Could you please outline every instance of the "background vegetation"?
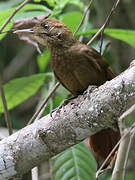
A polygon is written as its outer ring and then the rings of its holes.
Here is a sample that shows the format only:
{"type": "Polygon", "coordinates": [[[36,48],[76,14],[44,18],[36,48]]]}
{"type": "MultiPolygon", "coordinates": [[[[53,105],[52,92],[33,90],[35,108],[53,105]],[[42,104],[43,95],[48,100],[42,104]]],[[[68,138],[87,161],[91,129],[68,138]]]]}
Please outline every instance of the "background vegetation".
{"type": "MultiPolygon", "coordinates": [[[[25,42],[18,39],[17,35],[10,32],[6,33],[0,34],[0,74],[2,81],[13,129],[19,129],[27,125],[29,120],[56,82],[50,66],[50,52],[42,47],[43,56],[41,56],[33,46],[25,42]]],[[[102,51],[103,54],[114,71],[118,74],[124,70],[129,66],[130,61],[134,59],[135,53],[135,30],[134,32],[135,23],[134,19],[135,15],[134,11],[135,3],[133,0],[126,0],[121,2],[104,34],[103,46],[102,51]]],[[[39,179],[49,180],[51,177],[55,180],[60,180],[95,179],[95,174],[97,166],[96,162],[87,147],[82,143],[81,143],[60,154],[53,158],[49,163],[46,162],[39,166],[39,179]]],[[[33,0],[22,8],[7,25],[4,31],[10,30],[14,26],[14,22],[21,19],[28,18],[51,13],[52,18],[57,18],[64,22],[74,33],[83,16],[84,10],[87,6],[89,2],[88,0],[33,0]]],[[[98,28],[103,24],[115,0],[94,0],[90,9],[88,15],[79,31],[76,35],[76,37],[86,43],[89,41],[92,35],[96,33],[98,28]]],[[[18,5],[24,1],[22,0],[0,0],[0,28],[18,5]]],[[[50,111],[58,106],[60,102],[68,96],[69,92],[60,86],[49,100],[47,106],[42,114],[42,116],[49,113],[50,111]]],[[[2,101],[0,98],[0,124],[1,128],[6,127],[5,119],[4,118],[2,101]]],[[[131,162],[127,172],[127,179],[131,180],[135,176],[134,169],[131,162]]],[[[92,46],[98,50],[100,46],[100,35],[93,43],[92,46]]],[[[99,179],[110,179],[111,171],[101,176],[99,179]]],[[[130,116],[127,121],[127,126],[135,120],[130,116]]],[[[24,179],[30,179],[30,174],[24,176],[24,179]]]]}

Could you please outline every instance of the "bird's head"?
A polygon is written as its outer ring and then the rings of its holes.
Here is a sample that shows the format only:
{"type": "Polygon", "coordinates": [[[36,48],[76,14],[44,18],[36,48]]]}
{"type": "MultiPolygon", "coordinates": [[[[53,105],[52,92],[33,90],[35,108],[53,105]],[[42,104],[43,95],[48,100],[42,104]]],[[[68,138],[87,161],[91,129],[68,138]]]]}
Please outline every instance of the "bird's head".
{"type": "Polygon", "coordinates": [[[33,28],[29,29],[16,30],[14,33],[21,34],[27,34],[31,36],[33,38],[39,43],[43,45],[48,46],[50,48],[59,46],[63,46],[64,43],[66,47],[66,45],[69,46],[73,44],[76,40],[73,35],[69,28],[63,23],[61,21],[54,19],[45,19],[35,25],[33,28]]]}

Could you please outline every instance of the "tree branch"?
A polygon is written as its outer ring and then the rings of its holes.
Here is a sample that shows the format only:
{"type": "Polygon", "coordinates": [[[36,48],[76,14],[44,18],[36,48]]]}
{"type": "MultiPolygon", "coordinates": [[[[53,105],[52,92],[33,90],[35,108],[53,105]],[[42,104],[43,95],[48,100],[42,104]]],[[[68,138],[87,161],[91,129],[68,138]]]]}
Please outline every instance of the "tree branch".
{"type": "Polygon", "coordinates": [[[6,99],[5,96],[4,90],[2,86],[2,81],[0,78],[0,93],[3,105],[4,110],[4,114],[6,123],[9,133],[10,136],[13,132],[12,125],[8,110],[7,105],[6,99]]]}
{"type": "Polygon", "coordinates": [[[26,173],[28,171],[33,167],[68,148],[101,130],[109,127],[112,128],[116,128],[117,119],[128,109],[134,104],[135,100],[135,59],[129,68],[124,72],[118,76],[114,79],[95,89],[91,92],[89,91],[83,95],[79,96],[73,100],[64,107],[56,114],[56,112],[52,113],[53,119],[48,115],[8,137],[0,141],[0,180],[13,177],[13,176],[26,173]]]}

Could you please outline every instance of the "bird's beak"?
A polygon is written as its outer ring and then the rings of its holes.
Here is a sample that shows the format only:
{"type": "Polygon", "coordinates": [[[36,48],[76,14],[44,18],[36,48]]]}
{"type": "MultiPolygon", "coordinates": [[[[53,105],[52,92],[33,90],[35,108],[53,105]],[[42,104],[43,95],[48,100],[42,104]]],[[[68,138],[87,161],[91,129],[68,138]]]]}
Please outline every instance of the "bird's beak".
{"type": "Polygon", "coordinates": [[[20,30],[16,30],[12,32],[14,33],[19,34],[30,34],[34,33],[33,29],[24,29],[20,30]]]}

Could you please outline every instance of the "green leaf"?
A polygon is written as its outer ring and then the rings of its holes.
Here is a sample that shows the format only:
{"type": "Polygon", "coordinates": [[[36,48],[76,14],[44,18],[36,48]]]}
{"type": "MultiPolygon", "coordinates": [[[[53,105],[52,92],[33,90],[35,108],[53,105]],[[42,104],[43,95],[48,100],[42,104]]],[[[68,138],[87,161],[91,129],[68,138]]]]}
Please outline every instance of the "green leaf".
{"type": "Polygon", "coordinates": [[[41,2],[43,0],[32,0],[35,2],[41,2]]]}
{"type": "Polygon", "coordinates": [[[77,28],[82,18],[82,13],[75,11],[73,12],[67,13],[61,16],[60,15],[60,20],[68,26],[73,33],[77,28]]]}
{"type": "Polygon", "coordinates": [[[46,11],[44,12],[48,11],[46,12],[52,12],[50,9],[43,5],[35,4],[27,4],[18,12],[21,13],[25,11],[35,10],[46,11]]]}
{"type": "MultiPolygon", "coordinates": [[[[13,11],[14,8],[11,8],[11,9],[0,12],[0,27],[4,24],[6,20],[10,15],[13,11]]],[[[10,28],[11,30],[11,28],[13,24],[11,21],[10,21],[4,29],[4,31],[8,31],[10,28]]],[[[0,40],[7,34],[5,33],[1,34],[0,35],[0,40]]]]}
{"type": "Polygon", "coordinates": [[[55,5],[56,0],[43,0],[48,3],[49,6],[54,7],[55,5]]]}
{"type": "Polygon", "coordinates": [[[33,18],[34,17],[43,15],[48,14],[43,11],[37,11],[33,10],[35,11],[30,11],[24,12],[19,14],[13,18],[14,21],[17,20],[29,18],[33,18]]]}
{"type": "Polygon", "coordinates": [[[135,123],[135,120],[133,115],[130,115],[124,119],[124,121],[126,128],[131,127],[132,124],[135,123]]]}
{"type": "Polygon", "coordinates": [[[134,168],[131,170],[126,172],[126,176],[125,179],[128,180],[133,180],[135,176],[134,168]]]}
{"type": "Polygon", "coordinates": [[[54,7],[56,2],[56,0],[34,0],[34,2],[39,2],[43,1],[47,2],[49,6],[54,7]]]}
{"type": "Polygon", "coordinates": [[[23,1],[25,0],[11,0],[13,1],[9,1],[3,2],[4,1],[0,2],[0,11],[1,11],[11,8],[16,5],[17,5],[23,1]]]}
{"type": "Polygon", "coordinates": [[[49,50],[45,50],[42,56],[40,55],[38,55],[37,60],[38,67],[40,72],[44,72],[49,62],[50,58],[50,54],[49,50]]]}
{"type": "MultiPolygon", "coordinates": [[[[61,14],[61,12],[62,12],[64,8],[70,0],[55,0],[55,5],[53,5],[53,14],[52,12],[51,16],[59,16],[57,15],[61,14]]],[[[48,0],[47,0],[48,2],[50,1],[48,0]]]]}
{"type": "Polygon", "coordinates": [[[82,0],[70,0],[70,3],[75,5],[79,7],[80,9],[84,11],[84,6],[83,2],[80,1],[82,0]]]}
{"type": "Polygon", "coordinates": [[[60,104],[61,102],[65,100],[68,96],[69,95],[69,91],[66,89],[61,85],[60,85],[58,89],[56,91],[54,98],[53,97],[54,108],[57,108],[60,104]]]}
{"type": "MultiPolygon", "coordinates": [[[[17,12],[17,13],[13,19],[14,20],[18,19],[17,16],[17,15],[25,12],[26,11],[30,11],[39,10],[43,12],[46,12],[51,13],[52,11],[46,7],[42,5],[28,4],[26,4],[21,10],[17,12]]],[[[5,10],[0,12],[0,27],[3,25],[8,18],[13,12],[15,9],[15,7],[7,10],[5,10]]],[[[13,23],[11,20],[6,27],[5,26],[4,31],[6,31],[10,30],[13,24],[13,23]]],[[[6,34],[5,32],[4,34],[0,34],[0,41],[6,34]]],[[[34,17],[34,14],[33,15],[34,17]]]]}
{"type": "Polygon", "coordinates": [[[64,8],[71,0],[56,0],[56,5],[54,9],[61,9],[61,12],[64,8]]]}
{"type": "MultiPolygon", "coordinates": [[[[6,84],[3,86],[7,103],[8,109],[9,110],[13,108],[21,103],[27,99],[31,96],[35,94],[48,76],[50,76],[50,74],[48,73],[44,73],[42,74],[36,74],[28,77],[18,78],[10,81],[6,84]]],[[[0,113],[3,113],[3,106],[2,101],[0,96],[0,113]]]]}
{"type": "Polygon", "coordinates": [[[117,39],[121,40],[125,42],[134,47],[135,47],[135,31],[131,30],[116,29],[107,29],[109,30],[105,30],[105,34],[117,39]]]}
{"type": "Polygon", "coordinates": [[[13,19],[14,21],[19,19],[22,18],[28,18],[37,16],[42,15],[44,15],[46,13],[52,13],[52,10],[51,10],[45,6],[42,5],[28,4],[26,5],[25,5],[13,19]]]}
{"type": "Polygon", "coordinates": [[[55,180],[70,180],[68,179],[77,180],[95,180],[96,164],[96,163],[92,155],[87,147],[82,143],[79,144],[74,146],[60,154],[52,158],[51,163],[52,161],[52,166],[53,174],[52,172],[53,178],[55,180]]]}
{"type": "MultiPolygon", "coordinates": [[[[104,34],[105,34],[116,39],[118,39],[127,43],[133,47],[135,47],[135,31],[133,30],[116,29],[115,29],[105,29],[104,34]]],[[[77,37],[83,35],[89,35],[94,34],[99,30],[95,29],[91,29],[93,30],[83,32],[81,33],[77,33],[77,37]]]]}

